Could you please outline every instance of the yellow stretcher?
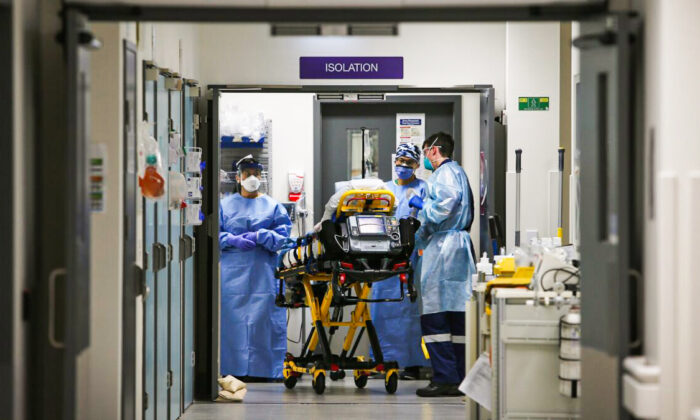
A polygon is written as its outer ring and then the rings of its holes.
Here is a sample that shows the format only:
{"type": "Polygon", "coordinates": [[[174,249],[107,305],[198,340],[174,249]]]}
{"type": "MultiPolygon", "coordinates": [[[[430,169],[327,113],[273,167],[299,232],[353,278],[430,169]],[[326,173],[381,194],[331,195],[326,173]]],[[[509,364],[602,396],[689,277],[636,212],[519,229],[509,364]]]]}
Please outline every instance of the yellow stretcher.
{"type": "MultiPolygon", "coordinates": [[[[410,299],[415,302],[416,293],[413,287],[413,273],[409,258],[413,246],[400,256],[391,259],[391,266],[378,268],[351,255],[332,260],[312,259],[299,267],[278,269],[277,277],[298,293],[297,303],[282,303],[282,285],[277,305],[291,307],[309,307],[312,318],[312,329],[298,357],[288,353],[283,365],[284,385],[291,390],[303,374],[311,374],[313,387],[317,394],[323,394],[326,386],[326,375],[330,372],[330,379],[341,379],[345,377],[345,370],[352,370],[355,384],[359,388],[365,388],[370,373],[379,372],[385,374],[385,390],[392,395],[397,390],[399,364],[395,361],[385,361],[372,321],[368,303],[400,301],[404,299],[404,286],[406,286],[410,299]],[[400,298],[371,300],[372,283],[379,281],[384,281],[399,276],[400,298]],[[364,331],[367,331],[374,358],[354,355],[364,331]],[[347,328],[340,354],[332,354],[329,339],[340,328],[347,328]],[[343,307],[354,305],[350,320],[344,321],[340,319],[343,307]]],[[[395,198],[389,190],[373,191],[350,190],[342,196],[336,214],[337,220],[355,214],[392,214],[395,198]]]]}

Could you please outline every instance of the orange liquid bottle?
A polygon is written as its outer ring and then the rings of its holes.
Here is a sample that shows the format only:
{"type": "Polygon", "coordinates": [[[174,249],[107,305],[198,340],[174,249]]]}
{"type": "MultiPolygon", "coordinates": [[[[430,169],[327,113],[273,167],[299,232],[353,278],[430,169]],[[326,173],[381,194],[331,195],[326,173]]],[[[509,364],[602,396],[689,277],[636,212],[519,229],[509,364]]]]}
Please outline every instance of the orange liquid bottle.
{"type": "Polygon", "coordinates": [[[147,166],[143,178],[139,177],[139,185],[142,191],[142,193],[146,198],[156,199],[164,195],[165,189],[165,182],[162,176],[159,174],[155,165],[157,161],[155,155],[149,155],[146,159],[147,166]]]}

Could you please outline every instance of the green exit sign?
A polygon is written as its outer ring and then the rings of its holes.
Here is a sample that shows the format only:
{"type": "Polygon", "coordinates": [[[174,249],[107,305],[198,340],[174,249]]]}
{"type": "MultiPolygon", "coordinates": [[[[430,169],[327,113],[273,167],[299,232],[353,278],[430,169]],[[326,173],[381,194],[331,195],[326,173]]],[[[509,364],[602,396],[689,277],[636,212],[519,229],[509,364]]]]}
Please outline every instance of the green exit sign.
{"type": "Polygon", "coordinates": [[[549,97],[519,97],[519,111],[549,111],[549,97]]]}

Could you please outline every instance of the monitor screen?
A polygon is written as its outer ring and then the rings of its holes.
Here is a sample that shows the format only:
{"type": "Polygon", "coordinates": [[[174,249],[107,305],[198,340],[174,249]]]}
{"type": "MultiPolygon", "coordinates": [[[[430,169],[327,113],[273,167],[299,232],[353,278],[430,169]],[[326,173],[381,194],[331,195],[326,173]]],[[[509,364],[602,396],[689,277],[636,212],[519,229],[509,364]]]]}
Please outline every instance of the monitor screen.
{"type": "Polygon", "coordinates": [[[366,216],[358,216],[357,219],[359,231],[360,234],[386,234],[386,230],[384,222],[384,218],[380,217],[366,216]]]}

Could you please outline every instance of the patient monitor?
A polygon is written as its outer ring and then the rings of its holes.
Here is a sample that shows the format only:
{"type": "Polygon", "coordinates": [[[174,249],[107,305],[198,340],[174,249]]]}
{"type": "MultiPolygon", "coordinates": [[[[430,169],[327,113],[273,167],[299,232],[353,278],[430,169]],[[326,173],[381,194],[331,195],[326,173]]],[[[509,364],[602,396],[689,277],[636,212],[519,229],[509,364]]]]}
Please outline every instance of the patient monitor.
{"type": "Polygon", "coordinates": [[[397,254],[401,252],[402,246],[398,220],[394,216],[378,215],[354,215],[347,218],[346,227],[350,253],[370,253],[397,254]]]}

